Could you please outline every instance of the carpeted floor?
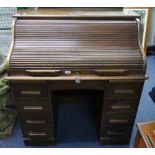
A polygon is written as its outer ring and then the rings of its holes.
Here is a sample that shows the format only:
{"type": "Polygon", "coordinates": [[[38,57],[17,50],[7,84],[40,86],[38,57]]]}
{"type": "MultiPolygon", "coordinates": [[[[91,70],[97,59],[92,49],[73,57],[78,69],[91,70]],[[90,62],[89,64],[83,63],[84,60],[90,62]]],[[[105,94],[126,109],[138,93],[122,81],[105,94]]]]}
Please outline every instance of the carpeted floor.
{"type": "MultiPolygon", "coordinates": [[[[89,106],[86,104],[82,105],[80,104],[72,105],[74,104],[69,105],[63,104],[60,107],[59,119],[57,135],[57,145],[55,146],[49,146],[52,147],[61,148],[74,147],[78,148],[79,147],[83,147],[104,148],[109,147],[118,148],[122,148],[132,147],[135,137],[137,129],[136,130],[136,125],[134,125],[130,143],[129,145],[120,145],[116,146],[114,145],[110,146],[100,145],[98,142],[95,126],[95,119],[93,122],[93,107],[89,106]]],[[[148,94],[152,89],[155,85],[155,56],[150,56],[146,59],[148,59],[147,73],[150,79],[145,82],[140,102],[140,104],[135,122],[135,124],[138,122],[143,122],[153,120],[155,120],[155,103],[153,102],[148,94]]],[[[19,121],[17,121],[13,134],[10,138],[2,139],[0,141],[0,147],[18,147],[16,148],[26,147],[23,142],[22,137],[21,129],[19,123],[19,121]]]]}

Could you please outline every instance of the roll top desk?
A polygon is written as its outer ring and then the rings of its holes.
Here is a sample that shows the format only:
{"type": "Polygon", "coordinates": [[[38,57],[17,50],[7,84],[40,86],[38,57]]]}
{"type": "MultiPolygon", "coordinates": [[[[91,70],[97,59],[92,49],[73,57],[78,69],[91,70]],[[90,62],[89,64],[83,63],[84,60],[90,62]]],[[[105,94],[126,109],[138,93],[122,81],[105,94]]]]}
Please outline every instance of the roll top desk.
{"type": "Polygon", "coordinates": [[[146,58],[140,44],[140,18],[138,15],[128,14],[121,12],[104,12],[99,9],[63,8],[55,8],[48,10],[35,10],[21,11],[13,16],[14,19],[12,29],[12,44],[7,58],[8,64],[8,75],[6,78],[9,82],[11,87],[20,119],[24,141],[28,145],[43,145],[52,144],[55,142],[57,126],[57,103],[54,95],[56,91],[76,90],[77,92],[81,90],[93,90],[98,92],[98,98],[95,102],[97,105],[97,118],[99,141],[103,144],[124,144],[129,143],[130,137],[140,98],[144,81],[147,78],[145,74],[146,70],[146,58]]]}

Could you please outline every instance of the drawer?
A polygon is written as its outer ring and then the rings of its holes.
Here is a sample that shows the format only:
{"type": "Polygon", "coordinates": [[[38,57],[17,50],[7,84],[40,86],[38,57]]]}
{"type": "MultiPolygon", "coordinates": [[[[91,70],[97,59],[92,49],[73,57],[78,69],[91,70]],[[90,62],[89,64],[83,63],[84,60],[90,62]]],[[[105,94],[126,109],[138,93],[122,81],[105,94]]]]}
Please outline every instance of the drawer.
{"type": "Polygon", "coordinates": [[[22,123],[25,127],[39,128],[48,127],[52,126],[51,118],[50,114],[44,113],[29,113],[27,114],[21,114],[20,116],[22,123]]]}
{"type": "Polygon", "coordinates": [[[110,137],[108,136],[113,137],[119,137],[126,136],[130,136],[132,128],[130,125],[130,127],[128,126],[122,126],[120,127],[113,125],[109,126],[105,127],[107,126],[104,127],[102,133],[101,131],[101,136],[103,136],[110,137]]]}
{"type": "Polygon", "coordinates": [[[124,136],[116,137],[106,136],[104,136],[106,137],[100,137],[100,143],[104,145],[122,145],[129,144],[130,140],[130,137],[126,136],[128,137],[124,136]]]}
{"type": "Polygon", "coordinates": [[[30,112],[49,112],[50,110],[49,105],[49,101],[46,99],[34,100],[36,99],[17,99],[16,101],[16,105],[19,112],[27,112],[25,113],[30,112]]]}
{"type": "Polygon", "coordinates": [[[24,138],[24,144],[30,146],[48,146],[55,145],[55,138],[53,137],[49,139],[34,139],[24,138]]]}
{"type": "Polygon", "coordinates": [[[131,97],[138,98],[141,92],[141,84],[139,83],[109,83],[111,84],[107,84],[107,86],[105,90],[105,98],[123,97],[131,97]]]}
{"type": "Polygon", "coordinates": [[[34,129],[30,128],[24,128],[23,130],[23,134],[24,138],[35,139],[45,139],[52,138],[54,135],[53,129],[51,128],[40,128],[42,129],[38,128],[32,128],[34,129]]]}
{"type": "Polygon", "coordinates": [[[103,120],[103,124],[102,125],[106,126],[110,125],[123,126],[124,126],[124,127],[129,125],[130,126],[133,122],[134,114],[130,113],[132,114],[105,114],[105,116],[103,120]]]}
{"type": "Polygon", "coordinates": [[[116,98],[114,99],[110,99],[104,100],[104,107],[106,112],[112,113],[127,112],[133,112],[135,111],[138,104],[138,100],[136,99],[128,98],[126,99],[122,98],[118,99],[116,98]]]}
{"type": "Polygon", "coordinates": [[[53,90],[77,90],[81,89],[82,91],[82,89],[87,90],[85,89],[90,90],[104,90],[105,86],[105,81],[101,81],[91,80],[93,81],[85,80],[81,80],[80,83],[76,83],[75,81],[50,81],[50,89],[53,90]]]}
{"type": "Polygon", "coordinates": [[[43,98],[47,98],[48,96],[48,88],[46,84],[44,83],[39,83],[41,84],[37,83],[16,83],[13,88],[14,92],[16,98],[36,98],[34,99],[43,98]]]}

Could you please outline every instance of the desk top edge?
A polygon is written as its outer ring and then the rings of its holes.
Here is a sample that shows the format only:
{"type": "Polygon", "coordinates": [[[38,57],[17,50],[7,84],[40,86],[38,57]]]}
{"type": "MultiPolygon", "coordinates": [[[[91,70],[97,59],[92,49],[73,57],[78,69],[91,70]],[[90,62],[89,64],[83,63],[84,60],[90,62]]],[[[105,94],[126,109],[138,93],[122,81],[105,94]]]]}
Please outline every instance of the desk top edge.
{"type": "MultiPolygon", "coordinates": [[[[15,81],[21,80],[24,81],[29,80],[27,81],[31,80],[42,81],[46,80],[44,81],[48,80],[55,81],[63,80],[65,81],[74,80],[78,77],[74,75],[75,76],[63,76],[47,77],[40,77],[24,76],[6,76],[5,79],[7,80],[11,80],[9,81],[14,80],[12,81],[16,80],[15,81]]],[[[148,79],[148,76],[147,75],[143,76],[126,76],[128,77],[120,76],[110,76],[112,77],[108,76],[91,76],[87,75],[89,76],[80,76],[80,80],[144,80],[148,79]]]]}
{"type": "Polygon", "coordinates": [[[33,9],[33,10],[31,9],[19,11],[15,14],[14,13],[13,17],[79,17],[84,18],[89,17],[87,18],[91,17],[98,18],[96,17],[111,18],[140,18],[140,15],[139,15],[135,13],[129,13],[125,11],[112,11],[104,10],[104,8],[102,12],[102,8],[53,8],[49,9],[33,9]]]}

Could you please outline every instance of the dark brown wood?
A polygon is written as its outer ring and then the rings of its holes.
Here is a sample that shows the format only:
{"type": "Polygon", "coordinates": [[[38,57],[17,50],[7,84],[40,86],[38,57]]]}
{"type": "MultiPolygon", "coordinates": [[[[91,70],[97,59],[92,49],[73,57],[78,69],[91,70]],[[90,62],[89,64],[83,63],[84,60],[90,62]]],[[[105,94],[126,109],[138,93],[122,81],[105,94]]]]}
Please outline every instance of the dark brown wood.
{"type": "Polygon", "coordinates": [[[49,101],[46,99],[41,99],[37,100],[37,101],[36,103],[36,99],[27,99],[23,98],[25,99],[20,99],[16,98],[16,104],[18,105],[17,107],[19,112],[24,112],[22,113],[31,112],[29,111],[36,112],[34,111],[39,112],[49,112],[49,101]]]}
{"type": "Polygon", "coordinates": [[[113,145],[117,145],[115,144],[119,145],[122,145],[129,144],[130,138],[130,136],[123,136],[117,137],[105,136],[100,138],[100,143],[106,145],[110,145],[108,144],[113,145]]]}
{"type": "Polygon", "coordinates": [[[39,145],[54,144],[56,137],[58,104],[61,102],[71,102],[77,99],[78,104],[82,99],[86,102],[95,102],[97,114],[97,124],[99,139],[102,144],[125,144],[129,142],[134,120],[137,110],[144,81],[146,78],[145,72],[146,68],[146,59],[143,51],[140,46],[139,37],[139,16],[126,14],[120,11],[116,12],[105,12],[100,8],[91,9],[73,8],[54,8],[50,10],[43,10],[20,12],[14,15],[15,20],[14,25],[14,40],[12,48],[8,56],[9,65],[8,70],[8,79],[14,95],[23,133],[24,141],[26,145],[39,145]]]}
{"type": "MultiPolygon", "coordinates": [[[[20,13],[16,15],[17,20],[15,26],[15,32],[14,47],[11,55],[9,72],[12,74],[21,74],[30,75],[34,75],[33,70],[38,70],[42,69],[45,75],[46,69],[50,75],[49,70],[59,70],[62,75],[65,75],[65,70],[70,69],[72,74],[80,70],[81,74],[85,74],[87,72],[91,72],[91,74],[97,74],[100,69],[100,74],[112,76],[121,75],[142,74],[143,72],[144,63],[139,46],[137,15],[127,15],[121,12],[102,12],[101,9],[97,9],[90,11],[92,9],[67,9],[39,10],[36,12],[29,11],[20,13]],[[90,16],[90,19],[84,18],[84,14],[90,16]],[[71,19],[64,19],[67,15],[71,19]],[[59,19],[51,18],[53,17],[57,17],[59,19]],[[23,16],[27,16],[26,20],[23,16]],[[62,20],[59,16],[63,16],[62,20]],[[129,17],[133,17],[130,20],[129,17]]],[[[40,71],[37,71],[40,73],[35,72],[36,75],[42,75],[40,71]]]]}
{"type": "Polygon", "coordinates": [[[118,98],[115,98],[111,99],[105,99],[104,102],[107,103],[109,103],[105,105],[105,111],[111,113],[117,113],[121,112],[121,113],[125,112],[123,113],[133,112],[137,109],[136,108],[138,100],[134,98],[128,98],[128,101],[126,98],[122,98],[116,99],[118,98]]]}

